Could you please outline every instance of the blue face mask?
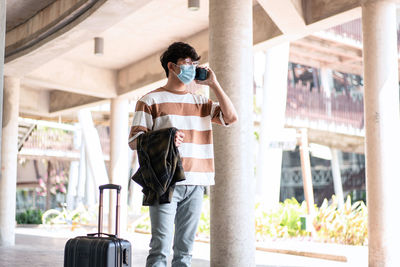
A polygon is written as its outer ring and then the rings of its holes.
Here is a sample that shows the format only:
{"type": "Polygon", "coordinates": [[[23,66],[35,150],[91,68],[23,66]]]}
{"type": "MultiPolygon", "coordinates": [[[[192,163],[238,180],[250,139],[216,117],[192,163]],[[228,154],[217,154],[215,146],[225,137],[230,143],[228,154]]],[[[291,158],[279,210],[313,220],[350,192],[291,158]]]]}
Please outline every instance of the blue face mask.
{"type": "Polygon", "coordinates": [[[177,76],[182,83],[187,84],[188,84],[194,80],[196,72],[196,66],[194,65],[190,65],[184,64],[186,65],[180,65],[180,72],[177,76]]]}

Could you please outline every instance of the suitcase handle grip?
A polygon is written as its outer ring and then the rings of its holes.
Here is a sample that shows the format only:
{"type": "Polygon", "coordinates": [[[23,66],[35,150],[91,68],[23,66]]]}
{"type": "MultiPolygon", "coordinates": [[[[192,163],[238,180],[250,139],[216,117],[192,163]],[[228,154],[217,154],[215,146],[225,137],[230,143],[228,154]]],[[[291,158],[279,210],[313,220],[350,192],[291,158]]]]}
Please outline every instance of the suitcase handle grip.
{"type": "Polygon", "coordinates": [[[121,187],[120,185],[112,184],[107,184],[99,186],[100,193],[99,204],[99,214],[98,229],[98,233],[99,237],[102,233],[103,223],[103,190],[106,189],[113,189],[117,190],[116,211],[116,212],[115,235],[113,236],[118,237],[120,228],[119,230],[120,224],[119,226],[120,214],[120,195],[121,187]]]}
{"type": "Polygon", "coordinates": [[[89,237],[99,235],[97,236],[105,235],[111,237],[118,237],[116,235],[104,233],[91,233],[86,235],[89,236],[89,237]]]}
{"type": "Polygon", "coordinates": [[[99,186],[99,190],[102,191],[105,189],[114,189],[118,191],[119,193],[121,189],[121,186],[120,185],[112,184],[107,184],[99,186]]]}

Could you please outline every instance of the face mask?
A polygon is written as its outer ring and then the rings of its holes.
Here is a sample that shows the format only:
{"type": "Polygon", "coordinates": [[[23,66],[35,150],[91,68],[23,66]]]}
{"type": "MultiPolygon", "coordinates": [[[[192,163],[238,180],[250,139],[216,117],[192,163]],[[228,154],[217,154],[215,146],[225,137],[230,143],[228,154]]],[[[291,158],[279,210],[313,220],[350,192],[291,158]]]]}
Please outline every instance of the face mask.
{"type": "Polygon", "coordinates": [[[194,65],[180,65],[180,72],[177,76],[182,83],[187,84],[188,84],[194,80],[196,72],[196,66],[194,65]]]}

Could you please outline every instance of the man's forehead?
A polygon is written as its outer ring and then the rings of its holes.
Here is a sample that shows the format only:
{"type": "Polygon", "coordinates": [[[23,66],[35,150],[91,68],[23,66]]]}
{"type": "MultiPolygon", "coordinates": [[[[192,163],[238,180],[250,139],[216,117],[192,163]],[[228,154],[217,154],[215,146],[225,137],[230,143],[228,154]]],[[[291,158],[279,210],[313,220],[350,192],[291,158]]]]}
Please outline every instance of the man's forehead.
{"type": "Polygon", "coordinates": [[[188,63],[192,62],[192,59],[189,57],[185,58],[181,58],[177,61],[183,62],[182,61],[186,62],[190,62],[188,63]]]}

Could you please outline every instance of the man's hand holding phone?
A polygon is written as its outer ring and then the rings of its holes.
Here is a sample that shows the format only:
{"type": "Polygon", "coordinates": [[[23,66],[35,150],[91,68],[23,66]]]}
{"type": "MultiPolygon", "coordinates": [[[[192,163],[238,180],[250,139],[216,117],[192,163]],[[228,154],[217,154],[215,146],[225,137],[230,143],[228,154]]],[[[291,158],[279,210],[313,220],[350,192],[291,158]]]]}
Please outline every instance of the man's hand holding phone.
{"type": "Polygon", "coordinates": [[[206,85],[212,87],[216,86],[218,83],[215,73],[212,70],[212,69],[206,66],[200,66],[196,72],[199,72],[198,76],[202,75],[202,78],[204,78],[204,69],[206,72],[206,75],[205,80],[195,79],[195,81],[197,84],[206,85]],[[202,69],[203,69],[203,70],[199,70],[202,69]]]}

